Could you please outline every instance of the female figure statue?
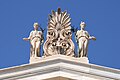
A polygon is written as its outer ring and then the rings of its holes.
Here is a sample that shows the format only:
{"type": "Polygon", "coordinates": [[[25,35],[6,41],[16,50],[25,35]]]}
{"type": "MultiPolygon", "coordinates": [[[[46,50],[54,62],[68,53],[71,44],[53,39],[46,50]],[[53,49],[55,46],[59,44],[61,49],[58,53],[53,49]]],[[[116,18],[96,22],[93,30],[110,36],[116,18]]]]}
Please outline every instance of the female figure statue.
{"type": "Polygon", "coordinates": [[[97,39],[93,36],[90,36],[88,32],[84,30],[85,26],[86,26],[85,22],[81,22],[81,25],[80,23],[81,30],[78,30],[76,33],[76,38],[78,45],[78,49],[79,47],[78,52],[78,56],[81,57],[87,57],[88,50],[88,46],[89,40],[92,40],[90,39],[95,40],[97,39]]]}
{"type": "Polygon", "coordinates": [[[34,25],[34,30],[30,32],[30,34],[28,38],[23,38],[23,40],[28,41],[29,39],[31,46],[31,51],[30,54],[31,52],[31,57],[39,57],[40,55],[40,47],[43,42],[43,36],[42,31],[40,31],[38,30],[39,26],[39,24],[38,23],[34,23],[33,27],[34,25]]]}

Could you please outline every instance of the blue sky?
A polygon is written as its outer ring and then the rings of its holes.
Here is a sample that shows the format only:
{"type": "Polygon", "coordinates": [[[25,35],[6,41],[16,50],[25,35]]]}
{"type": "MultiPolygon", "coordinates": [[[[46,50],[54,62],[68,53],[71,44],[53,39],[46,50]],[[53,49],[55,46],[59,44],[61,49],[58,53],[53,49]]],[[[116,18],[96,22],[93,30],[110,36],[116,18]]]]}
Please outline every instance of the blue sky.
{"type": "MultiPolygon", "coordinates": [[[[70,15],[72,19],[71,21],[73,26],[79,28],[79,25],[81,21],[85,21],[87,25],[86,29],[90,34],[95,36],[98,39],[95,41],[90,40],[88,55],[90,62],[90,63],[108,67],[120,69],[120,18],[120,0],[0,0],[0,68],[4,68],[26,64],[29,62],[29,58],[30,54],[29,55],[30,50],[29,49],[30,45],[29,42],[26,42],[21,39],[24,37],[28,37],[29,34],[32,29],[33,31],[33,24],[34,22],[38,22],[41,26],[43,28],[47,28],[48,16],[48,14],[51,14],[51,10],[56,10],[59,6],[63,11],[67,10],[70,15]]],[[[73,34],[73,40],[75,44],[76,48],[78,48],[77,47],[73,34]]],[[[46,31],[44,37],[46,38],[46,31]]]]}

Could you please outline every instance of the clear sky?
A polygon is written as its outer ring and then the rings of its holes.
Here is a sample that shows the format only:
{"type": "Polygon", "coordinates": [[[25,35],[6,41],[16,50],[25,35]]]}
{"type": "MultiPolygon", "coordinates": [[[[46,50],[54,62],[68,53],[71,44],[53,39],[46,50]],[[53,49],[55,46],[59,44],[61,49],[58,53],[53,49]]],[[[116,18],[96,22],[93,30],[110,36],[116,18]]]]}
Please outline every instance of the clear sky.
{"type": "MultiPolygon", "coordinates": [[[[29,48],[30,46],[29,42],[26,42],[21,39],[24,37],[28,37],[29,34],[32,29],[33,31],[33,24],[34,22],[38,22],[41,26],[43,28],[47,28],[48,16],[48,14],[51,14],[51,10],[55,10],[55,12],[59,6],[63,11],[67,10],[70,15],[72,19],[71,21],[73,26],[79,28],[79,25],[81,21],[85,21],[87,25],[86,29],[90,34],[95,36],[98,39],[95,41],[90,40],[88,55],[90,62],[90,63],[108,67],[120,69],[120,0],[0,0],[0,68],[4,68],[26,64],[29,62],[30,52],[29,48]]],[[[73,34],[73,37],[72,37],[76,47],[77,49],[77,47],[73,34]]],[[[46,38],[46,30],[45,33],[44,37],[46,38]]]]}

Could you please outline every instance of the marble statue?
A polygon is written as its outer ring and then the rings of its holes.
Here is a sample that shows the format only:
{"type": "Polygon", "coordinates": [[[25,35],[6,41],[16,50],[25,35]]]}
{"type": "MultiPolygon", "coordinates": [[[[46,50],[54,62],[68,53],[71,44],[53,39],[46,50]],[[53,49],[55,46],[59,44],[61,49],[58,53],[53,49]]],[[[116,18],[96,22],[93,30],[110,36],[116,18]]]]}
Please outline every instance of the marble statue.
{"type": "Polygon", "coordinates": [[[78,44],[78,56],[81,57],[87,57],[88,50],[88,46],[89,40],[92,40],[90,39],[95,40],[97,39],[93,36],[90,36],[88,32],[86,31],[84,30],[86,29],[84,29],[86,25],[85,22],[81,22],[80,26],[81,28],[81,30],[77,30],[76,35],[76,40],[78,44]]]}
{"type": "Polygon", "coordinates": [[[30,41],[31,46],[30,51],[30,56],[33,57],[39,57],[40,55],[40,47],[43,42],[43,35],[42,31],[40,31],[38,30],[39,26],[39,24],[38,23],[34,23],[33,27],[34,25],[34,30],[30,32],[30,34],[28,38],[23,38],[23,40],[28,41],[30,41]]]}
{"type": "Polygon", "coordinates": [[[61,13],[61,9],[59,7],[57,12],[53,11],[52,12],[51,16],[50,14],[49,17],[47,32],[47,38],[43,46],[44,54],[44,56],[49,56],[57,54],[61,54],[69,56],[74,56],[74,44],[71,38],[72,36],[71,27],[71,23],[70,21],[71,19],[69,15],[66,11],[62,12],[61,13]]]}

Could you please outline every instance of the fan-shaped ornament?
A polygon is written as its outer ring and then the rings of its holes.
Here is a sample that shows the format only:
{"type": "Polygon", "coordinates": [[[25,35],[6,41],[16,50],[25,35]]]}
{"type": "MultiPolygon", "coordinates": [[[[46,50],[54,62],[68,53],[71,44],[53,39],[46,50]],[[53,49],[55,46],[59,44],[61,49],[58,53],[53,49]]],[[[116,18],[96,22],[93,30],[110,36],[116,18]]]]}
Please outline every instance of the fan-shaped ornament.
{"type": "Polygon", "coordinates": [[[72,35],[71,28],[71,19],[69,14],[67,14],[67,11],[61,12],[61,10],[59,7],[57,12],[53,11],[52,12],[51,16],[50,14],[49,17],[48,25],[47,34],[47,40],[45,42],[43,47],[44,51],[44,56],[51,56],[57,54],[61,54],[69,56],[74,56],[74,44],[72,40],[71,39],[72,35]]]}

